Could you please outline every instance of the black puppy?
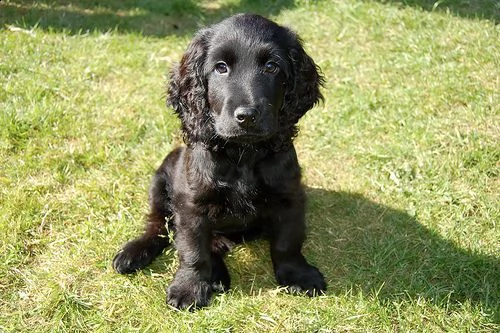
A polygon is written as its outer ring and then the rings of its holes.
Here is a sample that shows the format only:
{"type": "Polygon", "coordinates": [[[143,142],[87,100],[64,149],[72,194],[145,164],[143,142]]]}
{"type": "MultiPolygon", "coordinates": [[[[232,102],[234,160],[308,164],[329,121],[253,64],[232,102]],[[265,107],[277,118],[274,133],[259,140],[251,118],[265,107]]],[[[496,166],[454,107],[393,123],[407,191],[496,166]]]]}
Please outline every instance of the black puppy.
{"type": "Polygon", "coordinates": [[[126,244],[114,259],[113,265],[118,273],[131,273],[146,266],[169,245],[168,230],[174,231],[180,266],[167,292],[167,303],[178,308],[207,306],[213,290],[229,288],[230,278],[223,260],[224,253],[246,234],[261,231],[268,237],[275,275],[279,284],[311,296],[326,290],[326,284],[319,270],[307,262],[301,252],[305,236],[305,195],[301,183],[301,174],[292,140],[297,134],[296,122],[323,97],[319,90],[323,80],[314,62],[304,51],[299,38],[291,31],[257,15],[242,14],[234,16],[197,33],[177,67],[172,70],[167,100],[181,119],[183,133],[187,147],[176,149],[167,156],[153,178],[150,193],[150,212],[144,234],[126,244]]]}

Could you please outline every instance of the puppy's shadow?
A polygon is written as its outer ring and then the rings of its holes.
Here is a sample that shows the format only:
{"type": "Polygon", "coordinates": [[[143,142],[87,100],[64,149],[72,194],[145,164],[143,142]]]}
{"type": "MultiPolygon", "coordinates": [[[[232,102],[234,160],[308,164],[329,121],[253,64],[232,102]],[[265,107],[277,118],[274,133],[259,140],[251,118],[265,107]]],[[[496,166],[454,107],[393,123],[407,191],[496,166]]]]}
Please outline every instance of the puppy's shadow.
{"type": "MultiPolygon", "coordinates": [[[[343,295],[349,292],[359,292],[366,296],[375,296],[383,303],[389,304],[410,299],[425,299],[438,306],[447,307],[466,302],[480,306],[485,312],[493,315],[495,322],[500,321],[500,262],[498,258],[463,249],[419,223],[418,219],[404,212],[372,201],[357,193],[337,192],[307,187],[308,201],[307,219],[308,237],[303,250],[306,258],[323,272],[327,281],[329,295],[343,295]]],[[[258,240],[239,245],[228,254],[225,260],[229,267],[233,289],[251,295],[276,289],[276,284],[270,258],[268,241],[258,240]]],[[[149,267],[154,272],[168,271],[174,274],[176,266],[174,251],[168,251],[149,267]]]]}
{"type": "Polygon", "coordinates": [[[328,294],[343,294],[350,290],[359,291],[366,295],[377,295],[379,300],[389,302],[423,298],[438,306],[448,306],[468,302],[480,305],[485,312],[493,315],[497,323],[500,318],[500,261],[495,257],[470,251],[460,247],[419,223],[418,219],[409,215],[405,212],[376,203],[356,193],[336,192],[319,189],[308,188],[309,207],[308,214],[309,238],[304,252],[323,272],[329,284],[328,294]]]}

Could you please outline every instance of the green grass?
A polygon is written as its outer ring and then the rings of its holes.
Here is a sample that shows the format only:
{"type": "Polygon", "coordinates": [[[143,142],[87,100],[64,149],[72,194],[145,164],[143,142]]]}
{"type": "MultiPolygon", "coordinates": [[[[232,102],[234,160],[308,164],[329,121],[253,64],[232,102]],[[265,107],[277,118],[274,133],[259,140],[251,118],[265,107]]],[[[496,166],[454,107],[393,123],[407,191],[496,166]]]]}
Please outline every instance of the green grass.
{"type": "Polygon", "coordinates": [[[242,0],[198,1],[4,1],[0,3],[0,331],[10,332],[262,332],[494,332],[500,330],[500,171],[500,49],[499,6],[495,0],[400,1],[352,0],[314,1],[250,1],[242,0]],[[215,297],[210,307],[194,313],[175,311],[165,305],[165,290],[178,264],[174,250],[169,250],[145,270],[129,277],[114,273],[109,263],[122,244],[141,232],[150,177],[166,153],[181,142],[177,119],[164,105],[165,74],[181,55],[196,28],[242,10],[262,13],[298,31],[327,78],[324,103],[303,117],[297,147],[309,196],[307,258],[323,270],[330,288],[325,296],[308,298],[287,295],[276,287],[265,241],[241,245],[227,256],[234,288],[229,292],[215,297]]]}

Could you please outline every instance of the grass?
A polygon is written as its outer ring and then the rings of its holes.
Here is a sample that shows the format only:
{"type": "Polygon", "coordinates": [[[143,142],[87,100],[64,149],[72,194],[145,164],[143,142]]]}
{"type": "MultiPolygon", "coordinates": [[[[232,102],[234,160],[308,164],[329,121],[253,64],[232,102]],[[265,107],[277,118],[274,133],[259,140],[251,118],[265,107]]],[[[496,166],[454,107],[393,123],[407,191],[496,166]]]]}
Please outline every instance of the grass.
{"type": "Polygon", "coordinates": [[[498,24],[500,9],[494,0],[462,1],[294,1],[289,0],[261,1],[229,0],[209,1],[27,1],[0,1],[0,331],[11,332],[206,332],[389,332],[494,332],[500,330],[500,202],[499,198],[500,138],[500,32],[498,24]],[[110,267],[111,258],[123,243],[140,232],[147,207],[147,189],[151,175],[167,152],[181,142],[176,118],[163,105],[165,74],[179,58],[196,28],[242,10],[262,13],[297,30],[306,42],[306,48],[326,74],[325,103],[308,113],[301,122],[301,134],[296,142],[309,198],[309,234],[305,255],[323,271],[330,286],[327,295],[312,299],[287,295],[276,287],[265,241],[242,245],[227,256],[234,289],[213,299],[211,306],[195,313],[173,311],[165,305],[165,290],[177,266],[175,251],[170,249],[147,269],[132,276],[119,276],[110,267]]]}

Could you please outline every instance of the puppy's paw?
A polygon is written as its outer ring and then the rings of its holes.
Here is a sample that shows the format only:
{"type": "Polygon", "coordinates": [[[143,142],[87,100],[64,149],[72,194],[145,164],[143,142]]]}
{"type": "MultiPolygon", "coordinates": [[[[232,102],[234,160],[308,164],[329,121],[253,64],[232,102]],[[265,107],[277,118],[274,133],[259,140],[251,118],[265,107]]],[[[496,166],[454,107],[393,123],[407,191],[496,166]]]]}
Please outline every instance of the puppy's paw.
{"type": "Polygon", "coordinates": [[[180,278],[176,276],[174,280],[167,290],[167,303],[172,306],[179,309],[186,309],[195,310],[193,309],[204,307],[208,305],[212,294],[212,287],[208,282],[200,281],[195,278],[180,278]]]}
{"type": "Polygon", "coordinates": [[[159,255],[166,245],[161,243],[159,240],[153,239],[138,238],[127,243],[120,252],[117,253],[113,260],[112,266],[119,274],[130,274],[146,266],[152,262],[155,257],[159,255]]]}
{"type": "Polygon", "coordinates": [[[281,265],[276,271],[277,282],[282,286],[286,286],[291,293],[296,294],[304,294],[308,296],[316,296],[325,292],[327,286],[324,278],[321,272],[315,267],[306,263],[305,265],[281,265]]]}

